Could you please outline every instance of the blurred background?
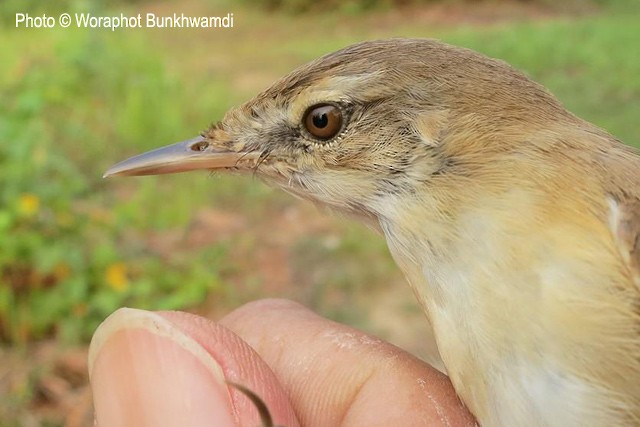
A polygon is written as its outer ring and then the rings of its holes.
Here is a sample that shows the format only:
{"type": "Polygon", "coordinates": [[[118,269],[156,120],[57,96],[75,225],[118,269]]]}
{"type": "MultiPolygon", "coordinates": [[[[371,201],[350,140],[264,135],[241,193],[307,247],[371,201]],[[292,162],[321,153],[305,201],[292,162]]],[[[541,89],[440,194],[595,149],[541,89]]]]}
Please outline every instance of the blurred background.
{"type": "Polygon", "coordinates": [[[216,319],[249,300],[266,297],[290,297],[337,321],[348,323],[389,340],[419,356],[424,355],[422,315],[397,268],[393,265],[382,238],[359,226],[269,188],[253,178],[209,175],[205,172],[169,176],[102,180],[106,167],[133,154],[197,135],[230,107],[248,99],[282,75],[313,58],[361,40],[398,36],[434,37],[504,59],[550,88],[572,112],[601,126],[629,144],[640,144],[637,134],[640,111],[640,3],[636,0],[422,0],[296,0],[226,1],[62,0],[1,0],[0,17],[0,426],[92,426],[92,411],[86,371],[86,351],[92,332],[105,317],[121,306],[188,310],[216,319]],[[233,29],[139,29],[15,28],[15,13],[56,16],[63,12],[90,12],[97,16],[153,12],[159,15],[218,16],[234,13],[233,29]]]}

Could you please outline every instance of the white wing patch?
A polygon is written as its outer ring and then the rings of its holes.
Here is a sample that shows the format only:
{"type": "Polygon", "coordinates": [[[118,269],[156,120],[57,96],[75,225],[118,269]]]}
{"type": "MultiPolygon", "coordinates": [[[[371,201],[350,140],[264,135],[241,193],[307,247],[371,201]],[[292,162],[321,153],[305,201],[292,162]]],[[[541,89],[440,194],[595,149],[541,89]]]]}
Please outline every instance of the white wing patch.
{"type": "Polygon", "coordinates": [[[640,289],[640,201],[636,200],[629,203],[622,202],[612,197],[608,197],[609,209],[609,225],[613,235],[618,250],[623,260],[626,264],[633,280],[636,286],[640,289]]]}

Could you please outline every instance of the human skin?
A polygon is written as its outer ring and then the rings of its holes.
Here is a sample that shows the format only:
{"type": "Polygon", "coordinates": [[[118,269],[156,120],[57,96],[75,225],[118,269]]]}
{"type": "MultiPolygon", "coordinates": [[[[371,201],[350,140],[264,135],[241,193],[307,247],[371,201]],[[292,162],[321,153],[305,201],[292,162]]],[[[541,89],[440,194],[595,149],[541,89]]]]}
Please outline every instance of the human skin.
{"type": "Polygon", "coordinates": [[[276,425],[290,427],[303,426],[473,426],[476,422],[459,400],[446,376],[408,353],[388,343],[347,326],[323,318],[294,302],[283,300],[263,300],[250,303],[233,311],[218,322],[183,312],[151,312],[129,309],[118,310],[101,325],[94,336],[90,352],[90,371],[97,425],[101,427],[118,426],[259,426],[261,422],[256,406],[240,391],[227,382],[239,383],[253,392],[265,402],[276,425]]]}

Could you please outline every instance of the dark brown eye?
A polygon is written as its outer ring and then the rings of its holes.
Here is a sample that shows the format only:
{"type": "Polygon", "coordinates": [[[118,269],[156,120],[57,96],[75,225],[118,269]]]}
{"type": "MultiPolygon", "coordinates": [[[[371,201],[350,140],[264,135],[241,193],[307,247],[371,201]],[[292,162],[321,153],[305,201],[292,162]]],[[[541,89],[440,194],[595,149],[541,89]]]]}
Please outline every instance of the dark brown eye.
{"type": "Polygon", "coordinates": [[[342,112],[337,106],[329,104],[319,104],[309,108],[305,114],[303,121],[306,130],[313,136],[322,140],[328,140],[333,138],[341,131],[343,121],[342,112]]]}

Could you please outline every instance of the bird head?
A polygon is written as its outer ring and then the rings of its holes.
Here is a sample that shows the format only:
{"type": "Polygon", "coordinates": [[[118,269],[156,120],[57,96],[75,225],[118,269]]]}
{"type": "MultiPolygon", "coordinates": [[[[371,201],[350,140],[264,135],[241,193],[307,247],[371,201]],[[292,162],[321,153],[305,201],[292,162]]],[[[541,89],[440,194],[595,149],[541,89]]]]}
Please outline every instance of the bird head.
{"type": "Polygon", "coordinates": [[[526,122],[531,124],[549,121],[564,111],[544,89],[507,65],[468,50],[450,46],[433,40],[394,39],[360,43],[320,58],[295,70],[246,103],[227,112],[223,119],[193,139],[158,149],[121,162],[108,170],[104,176],[161,174],[201,169],[249,172],[296,195],[341,211],[372,219],[379,218],[390,197],[413,194],[421,187],[427,186],[440,176],[456,174],[468,175],[467,167],[488,162],[487,156],[508,146],[499,135],[511,135],[526,122]],[[473,155],[485,157],[481,163],[473,155]]]}

